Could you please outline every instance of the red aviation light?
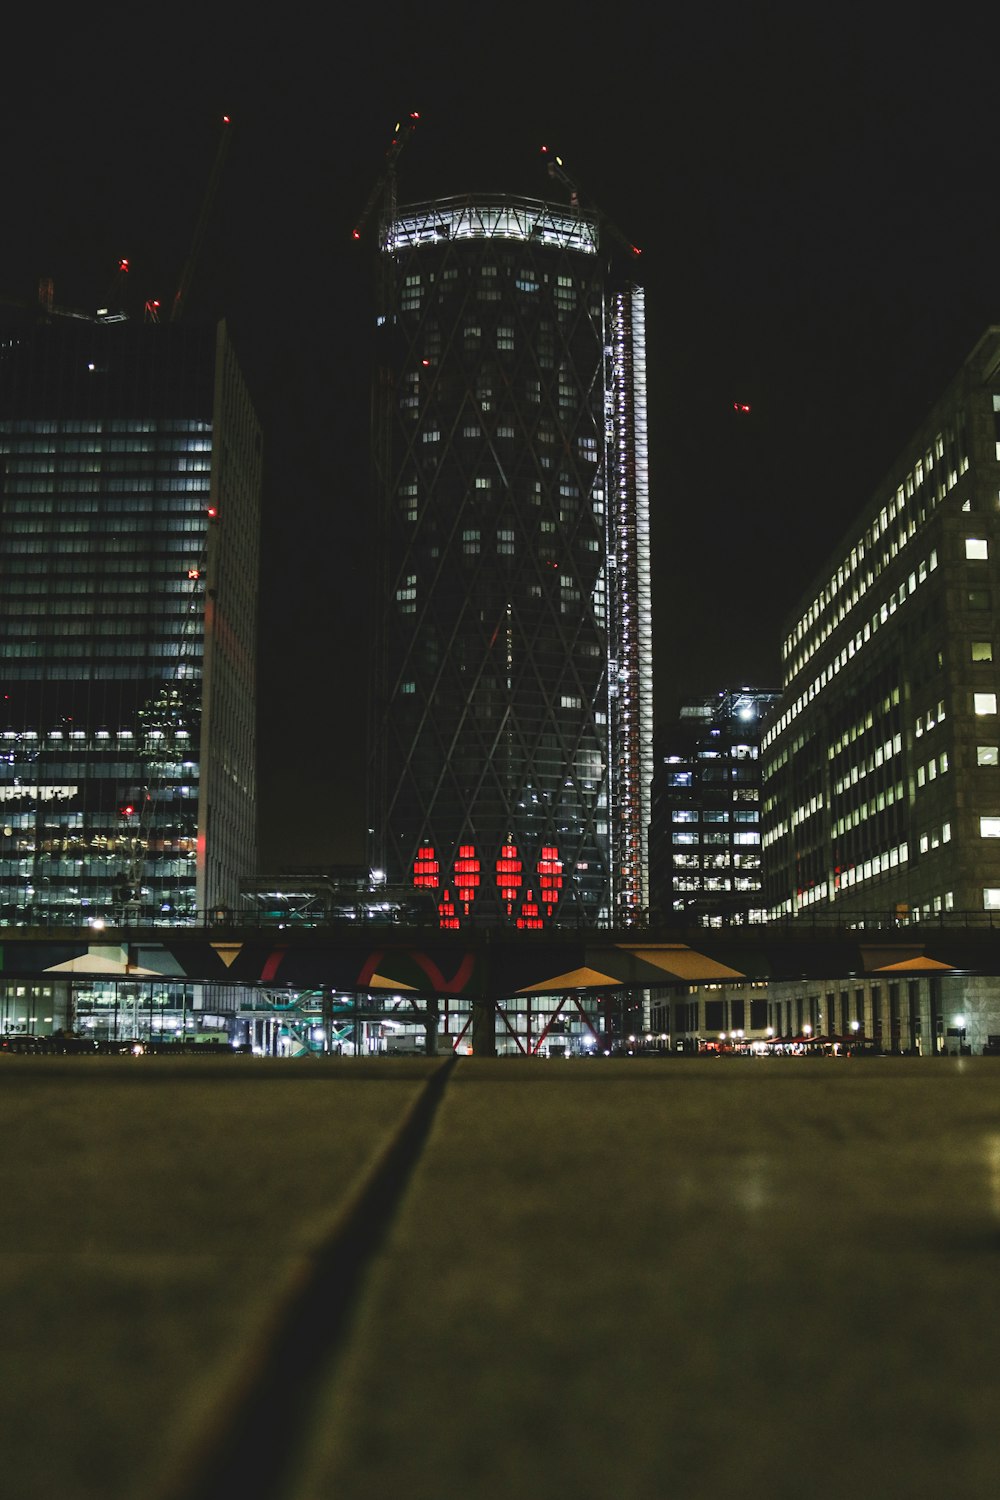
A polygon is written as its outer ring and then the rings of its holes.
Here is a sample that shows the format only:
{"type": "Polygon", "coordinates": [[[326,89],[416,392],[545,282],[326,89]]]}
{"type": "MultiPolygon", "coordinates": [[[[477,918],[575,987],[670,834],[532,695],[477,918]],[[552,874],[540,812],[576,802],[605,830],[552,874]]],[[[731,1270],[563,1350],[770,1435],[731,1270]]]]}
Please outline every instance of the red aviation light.
{"type": "Polygon", "coordinates": [[[133,816],[135,812],[135,808],[133,804],[129,803],[119,807],[119,812],[122,817],[129,817],[133,816]]]}
{"type": "Polygon", "coordinates": [[[200,570],[196,568],[192,568],[187,571],[188,580],[193,581],[197,581],[200,577],[200,570]]]}
{"type": "Polygon", "coordinates": [[[752,409],[750,403],[740,402],[734,402],[733,407],[734,411],[741,414],[750,414],[752,409]]]}
{"type": "Polygon", "coordinates": [[[439,887],[439,864],[435,857],[435,851],[433,846],[420,846],[414,864],[413,883],[415,887],[434,888],[439,887]]]}
{"type": "Polygon", "coordinates": [[[214,505],[207,508],[207,515],[210,520],[216,520],[218,517],[218,508],[214,505]]]}

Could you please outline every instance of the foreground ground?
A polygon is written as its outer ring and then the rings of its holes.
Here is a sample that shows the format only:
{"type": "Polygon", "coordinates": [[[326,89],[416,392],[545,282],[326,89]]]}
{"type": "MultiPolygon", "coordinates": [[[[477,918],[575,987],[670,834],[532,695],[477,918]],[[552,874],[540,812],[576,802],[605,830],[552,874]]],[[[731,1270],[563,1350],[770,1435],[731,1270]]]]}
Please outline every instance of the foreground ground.
{"type": "Polygon", "coordinates": [[[582,1500],[747,1497],[991,1497],[999,1493],[1000,1063],[994,1060],[621,1060],[611,1062],[221,1060],[0,1058],[0,1125],[4,1149],[0,1257],[3,1280],[0,1428],[4,1494],[15,1500],[195,1500],[235,1492],[244,1500],[488,1500],[525,1495],[582,1500]]]}

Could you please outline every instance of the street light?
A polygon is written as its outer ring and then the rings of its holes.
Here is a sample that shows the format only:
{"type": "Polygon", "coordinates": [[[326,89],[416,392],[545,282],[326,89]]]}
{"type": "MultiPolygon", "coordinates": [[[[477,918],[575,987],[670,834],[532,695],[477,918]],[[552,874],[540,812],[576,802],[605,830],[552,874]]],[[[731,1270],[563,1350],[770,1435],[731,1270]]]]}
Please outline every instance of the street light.
{"type": "Polygon", "coordinates": [[[966,1018],[964,1014],[957,1014],[954,1019],[959,1041],[959,1056],[963,1055],[965,1050],[966,1032],[966,1018]]]}

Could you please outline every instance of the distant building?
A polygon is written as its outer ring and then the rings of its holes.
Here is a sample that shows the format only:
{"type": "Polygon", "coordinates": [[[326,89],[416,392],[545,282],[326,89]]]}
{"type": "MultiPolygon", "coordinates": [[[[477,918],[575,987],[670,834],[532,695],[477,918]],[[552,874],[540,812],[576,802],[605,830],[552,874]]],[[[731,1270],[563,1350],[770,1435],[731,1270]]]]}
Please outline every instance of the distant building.
{"type": "Polygon", "coordinates": [[[446,199],[399,209],[384,227],[381,246],[380,375],[376,454],[379,473],[382,575],[372,789],[373,859],[391,885],[411,884],[433,893],[444,928],[478,922],[540,928],[558,922],[637,921],[647,904],[647,833],[652,756],[651,654],[643,290],[635,283],[634,263],[591,213],[527,199],[493,196],[446,199]]]}
{"type": "MultiPolygon", "coordinates": [[[[763,843],[767,910],[775,918],[836,914],[846,922],[877,912],[902,921],[965,916],[980,923],[1000,919],[1000,643],[996,627],[1000,574],[1000,328],[988,329],[804,596],[789,623],[782,647],[784,697],[763,741],[763,843]]],[[[794,1016],[780,995],[779,1027],[795,1026],[804,1006],[824,1028],[857,1022],[887,1046],[928,1051],[965,1041],[977,1048],[1000,1030],[995,982],[935,978],[912,970],[855,986],[833,982],[798,997],[794,1016]]]]}
{"type": "MultiPolygon", "coordinates": [[[[677,719],[658,732],[653,780],[650,843],[651,918],[655,925],[688,924],[715,926],[764,921],[760,818],[761,763],[759,756],[763,728],[779,700],[779,693],[742,687],[683,702],[677,719]]],[[[731,982],[695,985],[650,996],[650,1027],[657,1044],[684,1051],[745,1045],[766,1038],[769,1019],[767,985],[731,982]]]]}
{"type": "Polygon", "coordinates": [[[709,697],[683,702],[678,718],[658,734],[653,781],[650,844],[651,909],[657,922],[686,921],[706,925],[763,920],[763,875],[761,855],[760,806],[761,769],[759,755],[763,727],[779,698],[779,693],[743,688],[723,690],[709,697]]]}
{"type": "Polygon", "coordinates": [[[255,653],[261,454],[261,434],[225,329],[132,324],[51,313],[44,321],[0,317],[0,917],[5,923],[74,925],[119,921],[190,922],[200,910],[238,905],[240,878],[256,869],[255,653]]]}

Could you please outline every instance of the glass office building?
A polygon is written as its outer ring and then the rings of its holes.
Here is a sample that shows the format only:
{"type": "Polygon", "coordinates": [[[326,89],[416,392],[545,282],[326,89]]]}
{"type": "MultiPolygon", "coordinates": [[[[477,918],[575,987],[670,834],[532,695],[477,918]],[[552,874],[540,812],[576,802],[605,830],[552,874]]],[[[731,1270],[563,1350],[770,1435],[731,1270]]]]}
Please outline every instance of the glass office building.
{"type": "Polygon", "coordinates": [[[52,314],[43,321],[7,322],[0,337],[0,916],[8,924],[194,920],[196,911],[237,905],[239,878],[256,869],[254,667],[261,453],[259,429],[224,327],[145,326],[52,314]]]}
{"type": "Polygon", "coordinates": [[[647,829],[652,762],[647,460],[643,292],[634,279],[634,264],[591,214],[527,199],[471,196],[401,208],[382,225],[376,447],[381,537],[372,787],[373,861],[393,884],[410,884],[432,893],[444,928],[479,922],[541,928],[557,922],[634,921],[647,904],[647,829]]]}
{"type": "Polygon", "coordinates": [[[724,690],[706,698],[684,701],[676,721],[666,728],[657,750],[650,838],[652,907],[660,921],[684,921],[710,926],[765,920],[760,818],[761,766],[759,756],[763,728],[778,701],[780,694],[745,687],[724,690]]]}

